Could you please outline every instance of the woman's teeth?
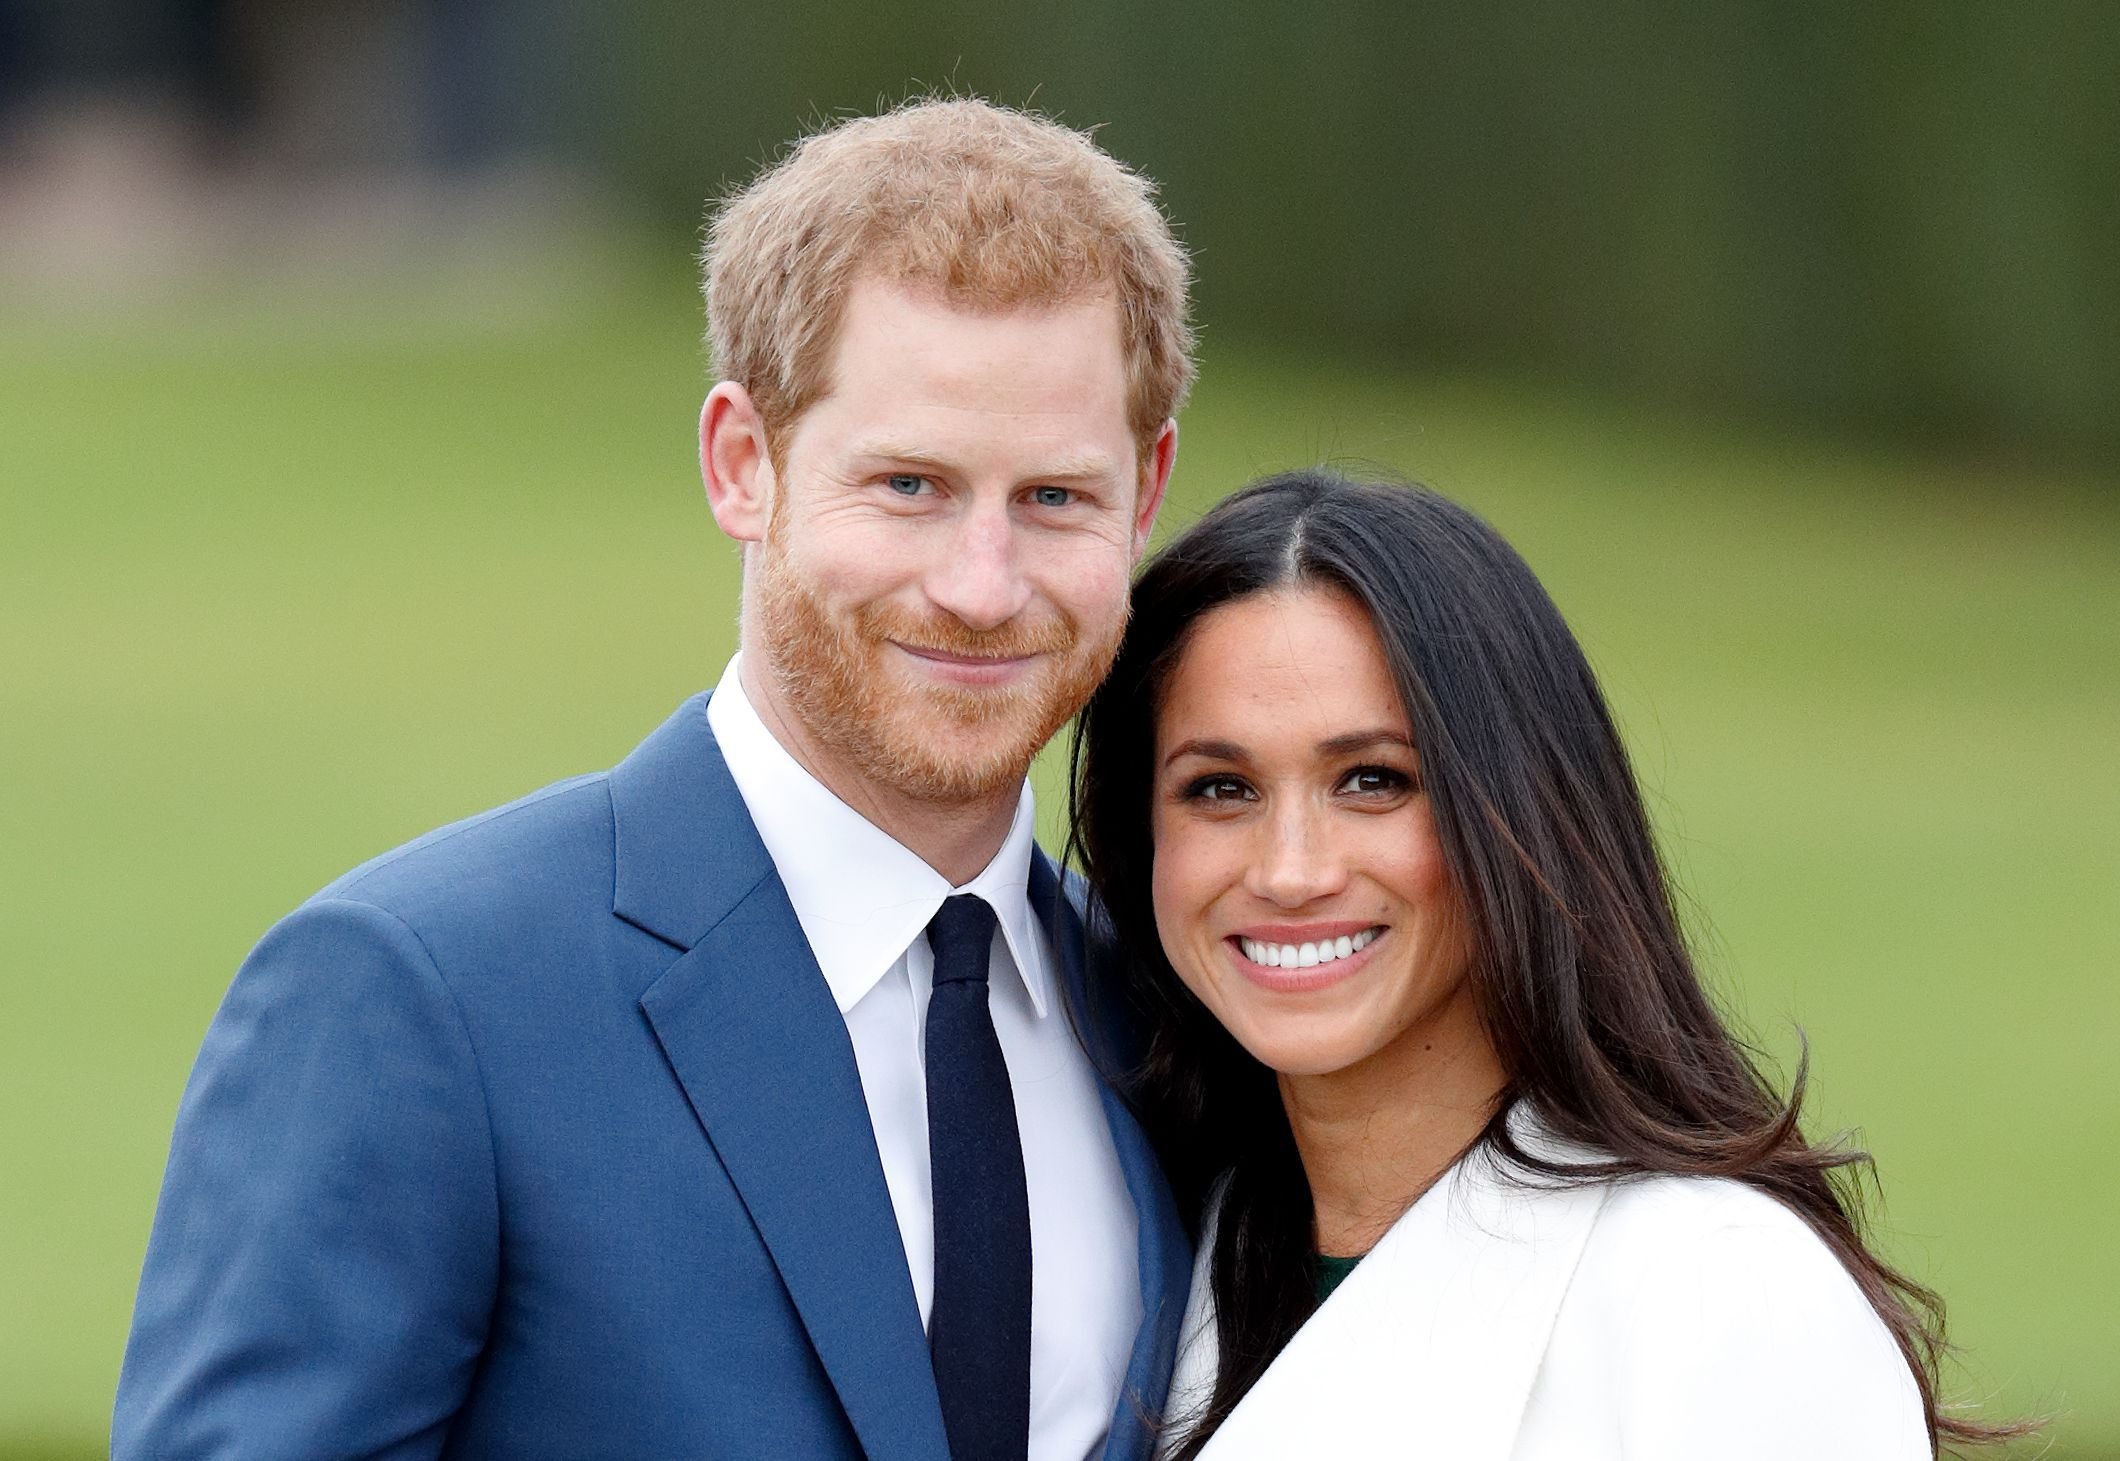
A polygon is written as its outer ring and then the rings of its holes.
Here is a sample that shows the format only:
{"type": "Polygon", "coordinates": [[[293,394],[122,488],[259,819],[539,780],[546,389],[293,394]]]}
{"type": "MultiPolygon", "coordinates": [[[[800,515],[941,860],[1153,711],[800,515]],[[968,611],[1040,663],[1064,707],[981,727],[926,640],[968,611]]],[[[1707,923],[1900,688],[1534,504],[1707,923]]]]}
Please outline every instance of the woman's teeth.
{"type": "Polygon", "coordinates": [[[1382,927],[1374,927],[1349,936],[1298,944],[1279,944],[1239,937],[1237,941],[1247,958],[1266,967],[1308,968],[1346,958],[1366,947],[1382,932],[1382,927]]]}

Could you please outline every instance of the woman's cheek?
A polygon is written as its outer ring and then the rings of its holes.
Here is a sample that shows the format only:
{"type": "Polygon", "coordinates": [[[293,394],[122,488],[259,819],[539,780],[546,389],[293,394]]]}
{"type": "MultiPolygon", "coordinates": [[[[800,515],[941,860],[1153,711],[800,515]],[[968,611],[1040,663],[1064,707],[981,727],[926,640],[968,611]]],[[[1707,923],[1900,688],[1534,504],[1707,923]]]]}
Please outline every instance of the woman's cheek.
{"type": "Polygon", "coordinates": [[[1449,890],[1448,872],[1442,849],[1435,835],[1432,816],[1424,801],[1412,808],[1413,822],[1409,836],[1403,831],[1395,841],[1401,851],[1404,867],[1403,877],[1408,887],[1425,902],[1445,897],[1449,890]]]}
{"type": "Polygon", "coordinates": [[[1152,897],[1158,936],[1179,977],[1195,995],[1205,998],[1198,962],[1208,901],[1202,886],[1197,829],[1187,828],[1179,818],[1159,812],[1153,824],[1152,897]]]}

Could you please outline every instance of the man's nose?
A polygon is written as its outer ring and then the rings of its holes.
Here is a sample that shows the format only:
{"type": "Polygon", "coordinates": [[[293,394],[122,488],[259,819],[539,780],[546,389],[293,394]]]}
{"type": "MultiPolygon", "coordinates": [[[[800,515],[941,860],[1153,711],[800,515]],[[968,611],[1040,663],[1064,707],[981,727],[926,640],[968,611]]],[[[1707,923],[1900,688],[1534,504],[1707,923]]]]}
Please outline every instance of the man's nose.
{"type": "Polygon", "coordinates": [[[1261,840],[1246,876],[1247,891],[1258,898],[1283,908],[1298,908],[1341,891],[1347,884],[1346,862],[1340,850],[1334,843],[1329,822],[1315,809],[1300,803],[1274,808],[1261,829],[1261,840]]]}
{"type": "Polygon", "coordinates": [[[974,630],[993,629],[1010,621],[1028,605],[1033,591],[1024,570],[1022,551],[1005,504],[973,503],[963,513],[952,532],[942,535],[938,546],[943,558],[931,566],[926,585],[929,599],[974,630]]]}

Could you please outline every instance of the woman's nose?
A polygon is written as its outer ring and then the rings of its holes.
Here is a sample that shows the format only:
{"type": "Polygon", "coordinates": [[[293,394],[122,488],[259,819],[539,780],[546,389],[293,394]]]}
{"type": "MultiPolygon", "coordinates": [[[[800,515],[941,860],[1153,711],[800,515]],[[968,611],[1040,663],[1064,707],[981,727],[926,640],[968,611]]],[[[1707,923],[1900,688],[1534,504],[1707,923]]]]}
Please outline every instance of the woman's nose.
{"type": "Polygon", "coordinates": [[[1346,865],[1342,851],[1335,844],[1328,825],[1306,807],[1291,807],[1271,814],[1262,830],[1262,840],[1247,876],[1247,892],[1281,907],[1297,908],[1338,892],[1347,884],[1346,865]]]}

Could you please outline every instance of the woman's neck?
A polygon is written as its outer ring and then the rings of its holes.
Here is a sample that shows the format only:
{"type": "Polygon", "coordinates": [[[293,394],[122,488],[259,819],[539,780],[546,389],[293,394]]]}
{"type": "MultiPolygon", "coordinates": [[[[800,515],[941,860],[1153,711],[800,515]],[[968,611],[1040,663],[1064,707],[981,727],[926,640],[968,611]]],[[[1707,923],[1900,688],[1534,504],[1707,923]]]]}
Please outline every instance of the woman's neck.
{"type": "Polygon", "coordinates": [[[1506,1083],[1506,1074],[1472,1007],[1469,989],[1461,989],[1450,1003],[1359,1064],[1326,1074],[1279,1076],[1281,1096],[1312,1194],[1319,1252],[1347,1257],[1365,1253],[1470,1146],[1491,1119],[1506,1083]]]}

